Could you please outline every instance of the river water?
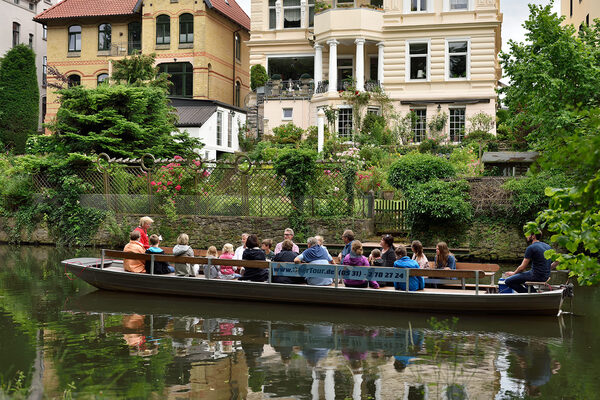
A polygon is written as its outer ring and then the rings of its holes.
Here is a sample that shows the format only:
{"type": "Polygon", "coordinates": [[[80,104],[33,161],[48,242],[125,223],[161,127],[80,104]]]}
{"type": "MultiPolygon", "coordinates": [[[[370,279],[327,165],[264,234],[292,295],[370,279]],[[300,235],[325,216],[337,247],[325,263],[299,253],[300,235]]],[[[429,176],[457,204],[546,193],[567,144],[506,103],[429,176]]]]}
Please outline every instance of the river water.
{"type": "Polygon", "coordinates": [[[60,398],[287,399],[511,399],[523,398],[564,399],[600,399],[600,289],[576,287],[573,305],[575,316],[551,317],[508,317],[410,313],[370,310],[331,308],[121,294],[96,290],[80,280],[66,277],[60,259],[93,255],[95,250],[57,250],[52,248],[0,246],[0,398],[60,398]]]}

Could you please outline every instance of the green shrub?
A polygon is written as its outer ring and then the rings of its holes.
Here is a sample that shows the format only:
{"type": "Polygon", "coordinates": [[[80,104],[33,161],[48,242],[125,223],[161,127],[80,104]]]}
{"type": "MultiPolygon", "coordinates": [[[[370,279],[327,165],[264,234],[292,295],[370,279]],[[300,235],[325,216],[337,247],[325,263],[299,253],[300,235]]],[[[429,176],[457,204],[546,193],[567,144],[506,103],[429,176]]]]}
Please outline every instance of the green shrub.
{"type": "Polygon", "coordinates": [[[251,89],[254,90],[259,87],[264,86],[268,80],[268,76],[266,70],[261,64],[257,64],[251,67],[250,73],[251,85],[251,89]]]}
{"type": "Polygon", "coordinates": [[[472,209],[469,199],[469,184],[465,181],[450,181],[432,180],[427,182],[417,184],[413,186],[405,192],[408,205],[406,213],[407,221],[412,230],[420,229],[435,225],[463,225],[469,222],[472,216],[472,209]]]}
{"type": "Polygon", "coordinates": [[[402,157],[391,166],[388,176],[388,182],[394,187],[403,191],[418,183],[424,183],[436,178],[450,178],[455,176],[455,171],[452,165],[448,160],[433,155],[427,154],[411,153],[402,157]]]}
{"type": "Polygon", "coordinates": [[[273,128],[273,133],[272,142],[279,144],[293,144],[299,146],[304,130],[290,122],[290,123],[273,128]]]}
{"type": "Polygon", "coordinates": [[[280,151],[282,147],[270,141],[261,141],[256,144],[248,156],[251,160],[259,162],[269,162],[274,161],[280,151]]]}
{"type": "Polygon", "coordinates": [[[8,177],[7,176],[3,177],[0,190],[1,204],[4,209],[11,211],[15,211],[21,207],[29,205],[31,203],[33,194],[33,188],[32,177],[25,175],[20,174],[8,177]]]}
{"type": "Polygon", "coordinates": [[[548,208],[549,203],[549,199],[545,194],[546,187],[559,188],[566,187],[571,185],[567,177],[562,174],[557,174],[550,172],[545,172],[518,179],[512,179],[506,182],[502,187],[511,193],[512,212],[512,216],[520,226],[521,225],[536,218],[538,213],[548,208]]]}
{"type": "Polygon", "coordinates": [[[316,152],[302,149],[285,149],[280,154],[274,163],[274,169],[277,175],[285,179],[284,185],[284,189],[286,193],[290,198],[295,209],[294,213],[303,213],[304,196],[308,193],[310,185],[314,182],[316,174],[316,152]]]}
{"type": "Polygon", "coordinates": [[[387,151],[379,146],[371,145],[361,146],[359,153],[361,158],[363,158],[367,164],[374,166],[382,166],[390,155],[387,151]]]}

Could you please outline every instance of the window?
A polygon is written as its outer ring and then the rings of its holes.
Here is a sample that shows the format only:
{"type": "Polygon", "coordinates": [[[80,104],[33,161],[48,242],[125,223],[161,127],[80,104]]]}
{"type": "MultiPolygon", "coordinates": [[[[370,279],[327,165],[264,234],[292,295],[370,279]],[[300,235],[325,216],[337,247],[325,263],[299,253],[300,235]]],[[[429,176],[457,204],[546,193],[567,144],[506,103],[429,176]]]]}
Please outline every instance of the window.
{"type": "Polygon", "coordinates": [[[47,82],[47,56],[43,56],[42,69],[42,85],[45,86],[47,82]]]}
{"type": "Polygon", "coordinates": [[[106,82],[107,84],[108,82],[109,75],[106,73],[102,73],[97,76],[97,85],[99,85],[106,82]]]}
{"type": "Polygon", "coordinates": [[[46,114],[47,110],[47,100],[46,96],[43,96],[41,100],[42,100],[41,111],[41,120],[44,121],[45,119],[46,114]]]}
{"type": "Polygon", "coordinates": [[[449,10],[452,11],[465,11],[469,10],[469,4],[470,0],[449,0],[449,10]]]}
{"type": "Polygon", "coordinates": [[[378,57],[370,57],[369,62],[370,70],[369,79],[373,81],[378,81],[378,57]]]}
{"type": "Polygon", "coordinates": [[[284,28],[299,28],[301,25],[301,13],[300,0],[283,0],[284,25],[284,28]]]}
{"type": "Polygon", "coordinates": [[[586,25],[589,26],[590,26],[590,16],[591,15],[587,14],[586,19],[586,25]]]}
{"type": "Polygon", "coordinates": [[[573,0],[570,0],[570,17],[574,16],[573,15],[573,0]]]}
{"type": "Polygon", "coordinates": [[[228,147],[232,147],[232,134],[233,116],[233,112],[229,112],[228,115],[228,128],[227,145],[228,147]]]}
{"type": "Polygon", "coordinates": [[[68,28],[68,52],[76,52],[81,51],[81,26],[75,25],[68,28]]]}
{"type": "Polygon", "coordinates": [[[235,56],[236,60],[240,61],[241,59],[241,39],[239,33],[235,33],[234,39],[235,41],[235,56]]]}
{"type": "Polygon", "coordinates": [[[193,68],[191,63],[166,63],[162,64],[158,64],[159,72],[164,72],[170,75],[169,79],[173,84],[170,89],[170,95],[174,96],[189,97],[193,97],[193,68]]]}
{"type": "Polygon", "coordinates": [[[111,46],[111,24],[100,24],[98,30],[98,51],[105,51],[110,50],[111,46]]]}
{"type": "Polygon", "coordinates": [[[381,108],[379,107],[373,106],[369,106],[367,109],[367,114],[381,115],[381,108]]]}
{"type": "Polygon", "coordinates": [[[309,27],[313,27],[314,25],[314,14],[315,0],[308,0],[308,19],[309,17],[308,25],[309,27]]]}
{"type": "Polygon", "coordinates": [[[426,130],[427,114],[426,109],[414,109],[410,111],[414,113],[414,116],[412,122],[413,142],[419,143],[425,139],[426,135],[426,130]]]}
{"type": "Polygon", "coordinates": [[[429,42],[414,42],[408,44],[409,57],[408,70],[409,80],[428,80],[429,49],[429,42]]]}
{"type": "Polygon", "coordinates": [[[13,39],[12,43],[13,47],[17,46],[20,42],[20,24],[15,22],[13,22],[13,39]]]}
{"type": "Polygon", "coordinates": [[[299,80],[301,75],[307,72],[311,77],[314,76],[314,55],[308,56],[286,57],[268,57],[267,62],[267,71],[269,76],[276,74],[280,74],[283,80],[299,80]]]}
{"type": "Polygon", "coordinates": [[[128,24],[128,54],[133,54],[137,52],[141,51],[141,22],[132,22],[128,24]]]}
{"type": "Polygon", "coordinates": [[[354,6],[354,0],[336,0],[336,6],[339,7],[339,6],[346,7],[350,7],[354,6]]]}
{"type": "Polygon", "coordinates": [[[352,108],[339,108],[338,113],[338,137],[350,140],[352,137],[352,108]]]}
{"type": "Polygon", "coordinates": [[[282,120],[292,120],[293,116],[293,108],[282,108],[282,120]]]}
{"type": "Polygon", "coordinates": [[[42,39],[45,40],[47,40],[47,25],[43,25],[42,39]]]}
{"type": "Polygon", "coordinates": [[[411,11],[414,12],[422,12],[427,11],[427,0],[411,0],[411,11]]]}
{"type": "Polygon", "coordinates": [[[223,112],[219,111],[217,113],[217,146],[221,146],[222,144],[222,113],[223,112]]]}
{"type": "Polygon", "coordinates": [[[71,74],[73,75],[68,76],[68,87],[72,87],[77,86],[81,84],[81,78],[80,76],[76,74],[71,74]]]}
{"type": "Polygon", "coordinates": [[[468,66],[469,62],[468,58],[469,52],[469,40],[460,40],[458,41],[447,41],[447,78],[452,79],[463,79],[468,78],[468,66]]]}
{"type": "Polygon", "coordinates": [[[449,119],[450,141],[455,142],[460,142],[463,140],[465,132],[465,108],[450,108],[449,113],[449,119]]]}
{"type": "Polygon", "coordinates": [[[19,0],[14,0],[14,4],[18,4],[17,5],[19,4],[19,0]]]}
{"type": "Polygon", "coordinates": [[[35,7],[35,4],[33,2],[29,2],[29,10],[32,10],[33,11],[35,7]]]}
{"type": "Polygon", "coordinates": [[[166,15],[159,15],[156,20],[156,44],[160,45],[163,44],[170,44],[170,17],[166,15]]]}
{"type": "Polygon", "coordinates": [[[187,13],[180,15],[179,20],[179,43],[193,43],[193,18],[192,14],[187,13]]]}
{"type": "Polygon", "coordinates": [[[241,97],[241,85],[239,81],[237,81],[235,87],[235,100],[234,104],[236,107],[240,107],[241,97]]]}
{"type": "Polygon", "coordinates": [[[32,50],[33,48],[34,35],[33,34],[29,34],[29,46],[32,50]]]}
{"type": "Polygon", "coordinates": [[[276,29],[277,27],[276,14],[276,0],[269,0],[269,29],[276,29]]]}

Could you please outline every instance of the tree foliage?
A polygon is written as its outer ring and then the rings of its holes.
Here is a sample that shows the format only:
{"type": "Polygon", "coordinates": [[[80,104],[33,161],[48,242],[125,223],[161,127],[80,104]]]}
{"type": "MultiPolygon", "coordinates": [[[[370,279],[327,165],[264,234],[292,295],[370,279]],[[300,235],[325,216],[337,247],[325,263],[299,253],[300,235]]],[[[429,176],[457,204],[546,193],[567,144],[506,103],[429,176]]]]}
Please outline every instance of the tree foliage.
{"type": "Polygon", "coordinates": [[[269,78],[265,69],[261,64],[257,64],[252,66],[250,72],[251,85],[251,89],[254,90],[257,88],[265,85],[269,78]]]}
{"type": "Polygon", "coordinates": [[[57,113],[55,122],[49,126],[60,149],[67,153],[106,153],[112,156],[127,157],[139,157],[146,153],[150,153],[157,157],[192,156],[193,150],[203,146],[198,139],[192,138],[186,133],[171,134],[177,131],[175,124],[176,116],[169,105],[165,89],[157,87],[118,85],[101,85],[93,90],[78,86],[59,91],[61,106],[57,113]]]}
{"type": "Polygon", "coordinates": [[[303,208],[304,196],[308,193],[310,185],[315,179],[316,173],[316,152],[302,149],[284,149],[274,163],[274,169],[279,176],[285,178],[285,184],[284,189],[292,201],[294,207],[298,213],[303,214],[303,208]]]}
{"type": "Polygon", "coordinates": [[[8,51],[4,57],[0,66],[0,141],[5,145],[12,144],[17,152],[22,153],[25,149],[25,145],[28,136],[33,134],[37,131],[39,114],[39,95],[34,52],[28,47],[24,45],[18,45],[8,51]]]}
{"type": "Polygon", "coordinates": [[[433,179],[440,178],[449,178],[455,176],[455,170],[451,163],[447,160],[430,154],[411,153],[402,157],[391,166],[388,175],[388,181],[391,186],[404,191],[416,184],[427,182],[433,179]]]}
{"type": "Polygon", "coordinates": [[[138,53],[120,60],[114,60],[113,71],[110,78],[111,82],[119,84],[124,84],[136,86],[144,86],[159,87],[167,89],[173,84],[168,79],[168,74],[164,73],[160,73],[158,67],[154,66],[156,54],[145,55],[145,54],[138,53]]]}
{"type": "Polygon", "coordinates": [[[568,25],[561,25],[563,18],[551,13],[551,4],[546,6],[530,5],[530,17],[524,24],[527,31],[525,43],[509,42],[510,53],[500,53],[501,61],[504,72],[511,82],[510,86],[499,90],[506,95],[504,100],[510,111],[510,116],[506,122],[512,130],[528,132],[527,139],[532,148],[541,150],[561,147],[566,137],[581,121],[580,115],[574,111],[575,107],[584,110],[600,106],[600,25],[585,27],[576,35],[575,27],[568,25]]]}

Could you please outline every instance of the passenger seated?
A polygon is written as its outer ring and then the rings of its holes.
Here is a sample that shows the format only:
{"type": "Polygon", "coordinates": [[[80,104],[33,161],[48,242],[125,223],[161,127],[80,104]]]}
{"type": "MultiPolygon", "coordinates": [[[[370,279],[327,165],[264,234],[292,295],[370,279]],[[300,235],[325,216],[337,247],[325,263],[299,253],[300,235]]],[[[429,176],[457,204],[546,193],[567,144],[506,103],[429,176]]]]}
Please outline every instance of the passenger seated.
{"type": "MultiPolygon", "coordinates": [[[[129,252],[143,254],[145,253],[144,245],[140,241],[140,232],[137,230],[135,230],[130,233],[130,242],[126,244],[123,250],[125,252],[129,252]]],[[[128,259],[124,258],[123,263],[123,267],[125,271],[140,273],[146,273],[144,260],[140,260],[128,259]]]]}
{"type": "Polygon", "coordinates": [[[411,250],[412,248],[413,254],[412,259],[416,261],[422,269],[428,269],[429,267],[429,262],[424,252],[423,246],[421,242],[417,240],[414,240],[411,245],[411,250]]]}
{"type": "MultiPolygon", "coordinates": [[[[347,255],[345,257],[342,264],[350,266],[363,266],[367,267],[370,266],[368,259],[363,255],[363,247],[361,242],[357,240],[353,240],[351,248],[351,252],[347,255]]],[[[375,281],[344,279],[344,285],[348,287],[365,288],[370,287],[375,289],[379,289],[379,284],[375,281]]]]}
{"type": "MultiPolygon", "coordinates": [[[[179,257],[181,256],[186,257],[194,257],[194,253],[193,249],[189,245],[189,235],[183,233],[178,236],[176,245],[173,249],[173,255],[179,257]]],[[[174,268],[177,276],[189,276],[194,277],[195,275],[192,265],[188,263],[175,263],[174,268]]]]}
{"type": "Polygon", "coordinates": [[[435,268],[438,269],[456,269],[456,260],[453,254],[451,254],[447,245],[445,242],[439,242],[436,247],[436,255],[434,260],[435,268]]]}
{"type": "Polygon", "coordinates": [[[381,252],[379,249],[376,249],[372,250],[370,255],[369,258],[371,266],[378,267],[383,267],[384,265],[384,261],[381,256],[381,252]]]}
{"type": "MultiPolygon", "coordinates": [[[[293,243],[290,239],[286,239],[282,242],[281,251],[275,255],[271,261],[276,262],[289,263],[294,262],[294,259],[298,256],[297,252],[293,251],[293,243]]],[[[273,276],[272,281],[273,283],[292,284],[302,284],[307,282],[304,277],[273,276]]]]}
{"type": "MultiPolygon", "coordinates": [[[[243,253],[242,260],[247,260],[266,261],[265,253],[259,248],[259,242],[257,237],[254,233],[247,237],[246,244],[246,248],[243,253]]],[[[263,282],[268,281],[269,275],[269,270],[264,268],[256,268],[246,267],[243,276],[238,280],[247,280],[257,282],[263,282]]]]}
{"type": "MultiPolygon", "coordinates": [[[[397,259],[394,264],[394,268],[410,268],[419,269],[419,265],[416,261],[411,259],[407,256],[407,252],[405,246],[400,245],[396,248],[395,252],[397,259]]],[[[409,276],[409,291],[415,291],[424,289],[424,278],[417,276],[409,276]]],[[[394,286],[396,290],[406,290],[405,282],[394,282],[394,286]]]]}
{"type": "Polygon", "coordinates": [[[261,248],[265,254],[266,258],[267,261],[271,261],[274,256],[274,252],[271,251],[272,245],[272,240],[270,239],[263,239],[262,243],[261,244],[261,248]]]}
{"type": "MultiPolygon", "coordinates": [[[[331,256],[323,247],[319,245],[317,239],[311,236],[307,241],[307,249],[301,254],[297,256],[294,260],[295,263],[301,263],[303,262],[311,264],[330,264],[333,260],[331,256]]],[[[307,284],[318,286],[328,286],[332,284],[333,280],[332,278],[318,277],[310,277],[306,279],[307,284]]]]}
{"type": "MultiPolygon", "coordinates": [[[[159,246],[160,239],[157,235],[154,234],[149,237],[149,241],[150,247],[146,250],[146,254],[164,255],[164,251],[159,246]]],[[[166,262],[162,261],[155,261],[153,274],[168,274],[176,270],[166,262]]],[[[152,273],[151,265],[151,261],[147,260],[145,263],[145,268],[147,273],[152,273]]]]}
{"type": "MultiPolygon", "coordinates": [[[[229,280],[239,278],[242,276],[237,272],[237,267],[221,265],[219,269],[219,278],[229,280]]],[[[229,260],[234,258],[234,252],[233,245],[227,242],[223,247],[221,256],[218,258],[223,259],[227,259],[229,260]]]]}
{"type": "MultiPolygon", "coordinates": [[[[217,266],[205,264],[204,266],[203,264],[203,273],[206,277],[209,272],[209,266],[210,268],[210,279],[217,279],[219,276],[219,271],[217,266]]],[[[218,258],[218,254],[217,250],[215,246],[210,246],[207,251],[207,258],[218,258]]]]}

